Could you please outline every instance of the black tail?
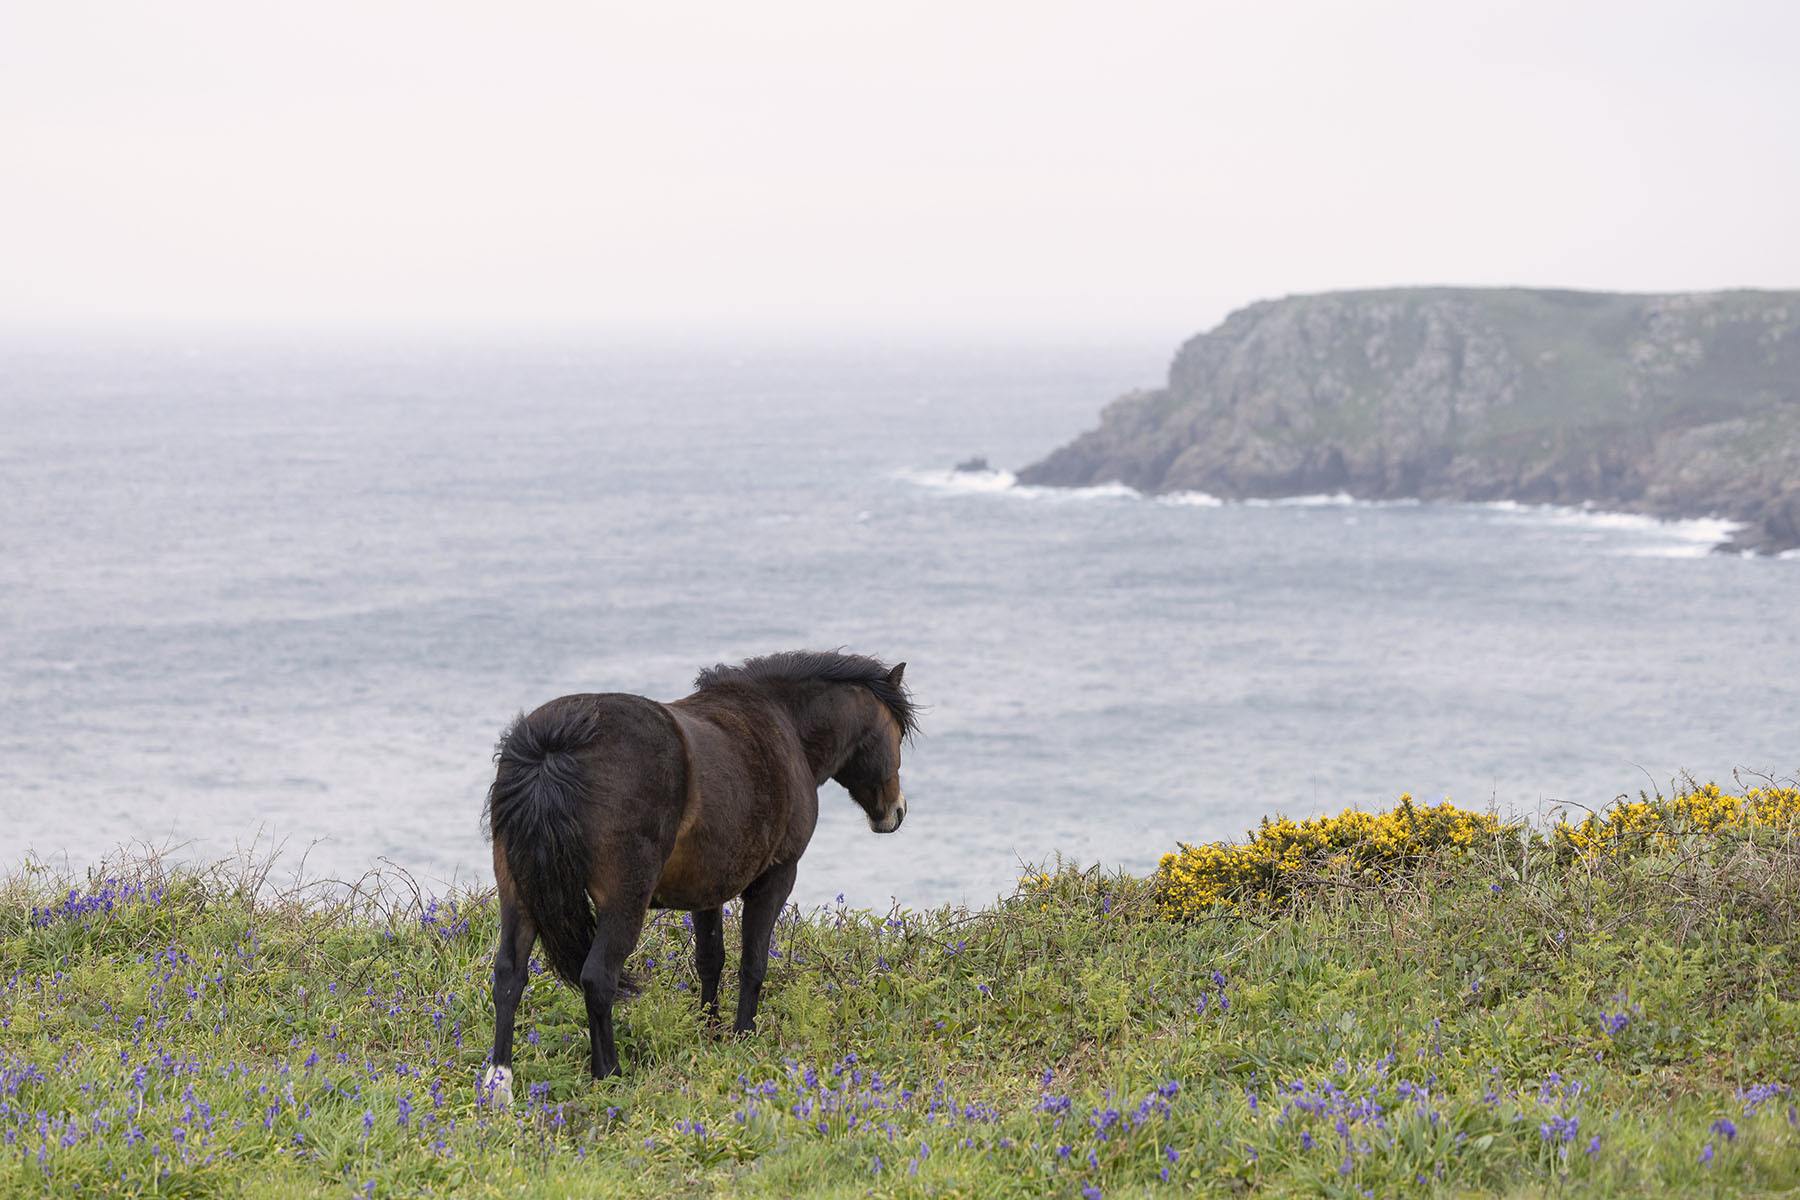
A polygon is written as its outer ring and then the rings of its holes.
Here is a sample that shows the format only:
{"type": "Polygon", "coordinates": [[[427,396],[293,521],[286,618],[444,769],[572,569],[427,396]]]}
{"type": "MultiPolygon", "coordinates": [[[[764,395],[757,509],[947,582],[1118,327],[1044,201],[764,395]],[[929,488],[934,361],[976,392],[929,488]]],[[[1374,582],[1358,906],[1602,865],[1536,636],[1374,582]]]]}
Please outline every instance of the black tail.
{"type": "Polygon", "coordinates": [[[560,708],[519,717],[503,735],[496,752],[497,771],[487,799],[489,830],[503,848],[505,861],[520,900],[539,935],[552,968],[562,979],[579,988],[581,971],[595,935],[595,918],[586,888],[594,860],[585,835],[582,811],[587,782],[577,752],[594,741],[598,723],[593,713],[560,708]]]}

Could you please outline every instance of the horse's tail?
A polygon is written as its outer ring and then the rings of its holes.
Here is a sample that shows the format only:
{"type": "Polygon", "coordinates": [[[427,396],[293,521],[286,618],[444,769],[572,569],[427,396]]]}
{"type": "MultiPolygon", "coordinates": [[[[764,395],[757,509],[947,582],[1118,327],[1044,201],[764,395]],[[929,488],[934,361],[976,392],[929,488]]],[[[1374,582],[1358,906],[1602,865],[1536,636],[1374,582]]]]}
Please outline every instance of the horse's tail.
{"type": "Polygon", "coordinates": [[[503,735],[496,751],[497,770],[487,801],[489,832],[503,852],[505,864],[519,899],[543,943],[547,959],[558,976],[579,988],[582,968],[595,935],[595,918],[587,888],[594,864],[581,813],[588,781],[578,752],[595,740],[599,722],[592,711],[559,706],[520,716],[503,735]]]}

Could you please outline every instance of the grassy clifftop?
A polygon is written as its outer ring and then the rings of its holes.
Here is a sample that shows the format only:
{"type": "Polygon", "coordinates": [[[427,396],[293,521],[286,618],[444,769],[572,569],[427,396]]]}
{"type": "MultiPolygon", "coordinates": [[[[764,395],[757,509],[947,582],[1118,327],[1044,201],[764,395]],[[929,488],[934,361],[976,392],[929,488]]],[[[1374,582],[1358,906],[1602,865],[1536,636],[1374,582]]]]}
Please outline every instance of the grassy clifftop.
{"type": "Polygon", "coordinates": [[[252,878],[124,863],[81,882],[20,873],[0,893],[0,1193],[26,1195],[536,1195],[956,1196],[1760,1194],[1800,1188],[1800,972],[1793,924],[1800,899],[1800,847],[1790,830],[1694,825],[1597,852],[1492,828],[1400,860],[1326,859],[1285,874],[1281,900],[1219,905],[1174,921],[1163,882],[1059,868],[1028,875],[1015,894],[982,911],[872,912],[844,905],[781,921],[760,1033],[742,1043],[707,1036],[696,1009],[690,935],[675,914],[652,925],[634,963],[648,987],[621,1017],[625,1078],[597,1085],[586,1079],[580,997],[535,971],[521,1011],[518,1104],[505,1113],[479,1107],[474,1085],[491,1033],[487,981],[495,911],[482,895],[420,900],[391,877],[381,894],[279,897],[252,878]]]}

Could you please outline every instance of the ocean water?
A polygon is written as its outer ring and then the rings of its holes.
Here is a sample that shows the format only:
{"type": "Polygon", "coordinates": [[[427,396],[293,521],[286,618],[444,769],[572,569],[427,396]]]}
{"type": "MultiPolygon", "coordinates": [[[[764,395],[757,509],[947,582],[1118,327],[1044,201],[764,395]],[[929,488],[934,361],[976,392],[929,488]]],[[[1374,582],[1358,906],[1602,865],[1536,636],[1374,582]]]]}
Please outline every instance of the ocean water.
{"type": "Polygon", "coordinates": [[[94,345],[65,341],[0,347],[0,864],[32,857],[78,867],[138,840],[204,859],[279,844],[282,872],[350,877],[385,859],[436,883],[488,875],[478,817],[495,735],[513,713],[568,691],[621,690],[677,698],[701,666],[790,647],[844,647],[908,662],[926,731],[905,759],[910,818],[898,835],[874,836],[839,788],[828,784],[795,899],[873,905],[984,901],[1052,855],[1144,872],[1174,843],[1238,835],[1264,815],[1387,805],[1400,792],[1534,814],[1738,769],[1791,777],[1800,761],[1800,562],[1711,555],[1721,525],[1509,506],[1366,505],[1331,496],[1262,504],[1018,487],[1009,473],[1091,424],[1104,401],[1163,374],[1161,349],[456,345],[94,345]],[[997,469],[959,475],[949,465],[975,453],[997,469]]]}

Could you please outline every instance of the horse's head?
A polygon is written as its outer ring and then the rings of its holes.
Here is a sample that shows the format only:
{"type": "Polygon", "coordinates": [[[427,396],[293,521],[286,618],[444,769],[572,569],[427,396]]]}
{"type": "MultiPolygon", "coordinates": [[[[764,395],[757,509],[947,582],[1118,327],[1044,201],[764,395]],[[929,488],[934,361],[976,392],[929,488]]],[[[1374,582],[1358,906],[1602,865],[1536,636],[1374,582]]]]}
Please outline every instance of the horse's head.
{"type": "MultiPolygon", "coordinates": [[[[872,831],[888,834],[898,829],[906,815],[906,803],[899,778],[901,746],[906,731],[886,705],[870,695],[870,718],[842,766],[833,777],[866,813],[872,831]]],[[[896,690],[900,688],[905,666],[903,662],[894,667],[886,677],[887,684],[896,690]]]]}

